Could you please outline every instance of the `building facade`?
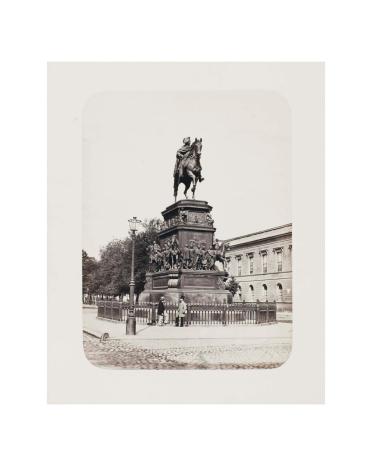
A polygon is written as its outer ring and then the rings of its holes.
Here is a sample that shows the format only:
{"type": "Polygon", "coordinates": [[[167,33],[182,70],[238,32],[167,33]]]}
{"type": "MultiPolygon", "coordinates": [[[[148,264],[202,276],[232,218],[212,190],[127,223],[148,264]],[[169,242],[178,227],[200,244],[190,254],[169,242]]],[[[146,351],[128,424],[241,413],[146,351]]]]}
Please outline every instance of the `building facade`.
{"type": "Polygon", "coordinates": [[[233,300],[251,302],[258,301],[276,301],[278,311],[292,311],[292,224],[288,224],[223,241],[227,244],[226,258],[228,262],[228,269],[230,276],[234,276],[239,284],[239,290],[233,300]]]}

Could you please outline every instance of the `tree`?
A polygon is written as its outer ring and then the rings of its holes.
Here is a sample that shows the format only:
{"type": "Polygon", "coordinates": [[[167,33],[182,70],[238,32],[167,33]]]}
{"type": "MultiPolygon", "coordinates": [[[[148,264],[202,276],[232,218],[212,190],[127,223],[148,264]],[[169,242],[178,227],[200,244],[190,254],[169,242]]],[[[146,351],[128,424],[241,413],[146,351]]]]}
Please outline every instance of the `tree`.
{"type": "Polygon", "coordinates": [[[237,293],[240,288],[240,286],[238,282],[233,275],[232,277],[227,280],[226,285],[225,284],[226,289],[230,291],[233,297],[237,293]]]}
{"type": "Polygon", "coordinates": [[[128,240],[113,240],[100,250],[100,257],[96,279],[96,285],[99,293],[112,296],[120,295],[128,291],[128,285],[129,273],[127,268],[128,240]]]}
{"type": "MultiPolygon", "coordinates": [[[[94,292],[112,296],[118,296],[129,292],[129,284],[131,277],[132,239],[128,237],[123,240],[113,240],[100,250],[100,259],[96,264],[96,268],[91,279],[91,285],[94,289],[94,292]]],[[[148,247],[157,237],[161,221],[158,219],[152,219],[143,221],[143,231],[136,234],[135,249],[135,263],[134,267],[135,289],[137,295],[144,289],[146,275],[149,265],[148,247]]]]}
{"type": "Polygon", "coordinates": [[[149,220],[145,220],[142,224],[144,230],[138,234],[136,238],[135,249],[135,289],[136,295],[143,291],[145,283],[146,277],[146,273],[149,268],[149,258],[148,249],[149,245],[153,243],[157,239],[158,233],[160,229],[160,225],[161,221],[158,219],[153,219],[149,220]]]}
{"type": "Polygon", "coordinates": [[[96,289],[95,284],[95,274],[98,268],[98,263],[94,257],[90,257],[85,250],[82,250],[82,286],[83,294],[90,293],[94,293],[96,289]]]}

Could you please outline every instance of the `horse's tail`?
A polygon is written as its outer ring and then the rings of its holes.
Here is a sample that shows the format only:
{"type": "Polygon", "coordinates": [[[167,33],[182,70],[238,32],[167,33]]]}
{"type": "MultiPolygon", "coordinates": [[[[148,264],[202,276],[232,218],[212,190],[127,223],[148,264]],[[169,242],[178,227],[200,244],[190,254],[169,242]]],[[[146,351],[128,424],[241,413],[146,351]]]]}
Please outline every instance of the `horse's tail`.
{"type": "Polygon", "coordinates": [[[179,175],[178,171],[175,171],[174,174],[174,182],[173,186],[174,190],[174,195],[175,199],[177,197],[179,182],[179,175]]]}

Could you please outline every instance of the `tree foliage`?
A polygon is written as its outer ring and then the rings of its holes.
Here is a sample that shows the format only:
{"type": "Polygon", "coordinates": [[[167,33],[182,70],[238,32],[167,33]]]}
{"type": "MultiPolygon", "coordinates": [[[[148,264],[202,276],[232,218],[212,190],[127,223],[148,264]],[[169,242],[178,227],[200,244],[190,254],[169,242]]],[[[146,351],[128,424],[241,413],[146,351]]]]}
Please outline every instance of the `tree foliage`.
{"type": "Polygon", "coordinates": [[[100,250],[100,259],[98,264],[97,281],[97,288],[99,293],[111,296],[116,296],[128,291],[127,272],[127,259],[128,245],[127,240],[113,240],[100,250]]]}
{"type": "Polygon", "coordinates": [[[226,285],[226,289],[230,291],[233,297],[237,293],[240,288],[240,286],[238,282],[233,275],[232,277],[227,280],[226,285]]]}
{"type": "Polygon", "coordinates": [[[160,219],[150,219],[152,220],[147,220],[142,223],[143,231],[138,234],[136,238],[135,249],[135,290],[138,294],[144,289],[145,281],[145,275],[148,270],[149,266],[149,259],[148,248],[151,243],[157,238],[160,227],[160,219]]]}
{"type": "Polygon", "coordinates": [[[96,272],[98,267],[98,263],[94,257],[90,257],[85,250],[82,250],[82,283],[83,293],[88,293],[88,292],[92,293],[96,291],[95,282],[96,272]]]}
{"type": "MultiPolygon", "coordinates": [[[[110,296],[118,296],[129,292],[129,284],[131,277],[132,241],[132,237],[128,237],[122,240],[113,240],[100,250],[100,258],[97,262],[94,258],[89,257],[85,251],[83,251],[83,288],[85,293],[88,286],[90,293],[103,294],[110,296]]],[[[159,219],[146,220],[142,224],[142,230],[136,235],[135,244],[135,263],[134,268],[135,290],[137,295],[144,289],[145,281],[145,275],[149,265],[148,247],[157,237],[160,223],[159,219]]]]}

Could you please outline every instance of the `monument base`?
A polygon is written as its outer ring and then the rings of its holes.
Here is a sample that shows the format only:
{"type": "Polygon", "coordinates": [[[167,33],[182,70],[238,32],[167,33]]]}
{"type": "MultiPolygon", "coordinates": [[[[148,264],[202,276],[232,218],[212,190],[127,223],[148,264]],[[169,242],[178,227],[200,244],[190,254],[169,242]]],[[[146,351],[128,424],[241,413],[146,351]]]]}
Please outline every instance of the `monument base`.
{"type": "Polygon", "coordinates": [[[160,297],[163,295],[168,303],[178,303],[180,296],[184,294],[186,303],[195,304],[218,304],[231,302],[232,297],[230,292],[225,289],[224,281],[226,278],[227,272],[210,270],[191,270],[184,269],[180,270],[172,270],[147,274],[147,280],[144,291],[139,295],[139,302],[158,302],[160,297]]]}
{"type": "Polygon", "coordinates": [[[158,303],[161,296],[165,296],[165,303],[178,304],[181,295],[185,295],[185,302],[191,304],[221,304],[230,303],[232,299],[231,293],[226,290],[215,290],[213,291],[201,290],[181,289],[175,288],[177,289],[157,290],[144,290],[139,297],[139,302],[153,302],[158,303]]]}
{"type": "Polygon", "coordinates": [[[162,213],[164,219],[156,241],[149,249],[149,260],[151,272],[146,274],[146,282],[144,290],[139,297],[139,302],[158,302],[160,297],[164,296],[167,302],[177,304],[181,295],[185,295],[185,302],[192,304],[219,304],[231,302],[231,293],[225,289],[226,278],[224,254],[218,241],[214,242],[214,222],[211,216],[212,207],[205,201],[185,199],[177,201],[166,208],[162,213]]]}

